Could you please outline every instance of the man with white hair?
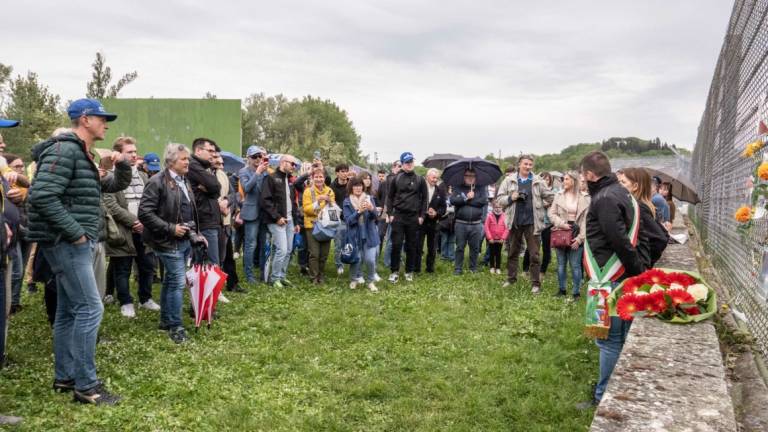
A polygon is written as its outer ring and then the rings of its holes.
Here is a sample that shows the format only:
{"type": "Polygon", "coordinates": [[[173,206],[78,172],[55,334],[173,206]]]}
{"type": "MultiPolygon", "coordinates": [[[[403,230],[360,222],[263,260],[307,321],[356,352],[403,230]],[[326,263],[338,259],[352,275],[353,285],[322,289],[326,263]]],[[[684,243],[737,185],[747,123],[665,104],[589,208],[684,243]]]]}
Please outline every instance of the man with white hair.
{"type": "Polygon", "coordinates": [[[445,184],[438,184],[440,174],[439,170],[432,168],[427,171],[425,178],[427,185],[427,197],[428,206],[423,223],[420,227],[419,236],[419,247],[416,272],[420,272],[424,250],[424,244],[426,239],[427,256],[425,272],[429,273],[433,273],[435,269],[435,260],[437,249],[436,235],[439,221],[445,213],[447,205],[445,184]]]}
{"type": "Polygon", "coordinates": [[[269,281],[274,287],[279,288],[292,284],[286,277],[286,273],[292,248],[294,234],[299,231],[299,226],[294,224],[298,216],[298,207],[294,187],[290,180],[291,175],[295,167],[295,158],[290,155],[282,155],[278,169],[273,174],[265,178],[262,184],[260,200],[260,211],[262,220],[266,223],[271,234],[274,253],[269,281]]]}

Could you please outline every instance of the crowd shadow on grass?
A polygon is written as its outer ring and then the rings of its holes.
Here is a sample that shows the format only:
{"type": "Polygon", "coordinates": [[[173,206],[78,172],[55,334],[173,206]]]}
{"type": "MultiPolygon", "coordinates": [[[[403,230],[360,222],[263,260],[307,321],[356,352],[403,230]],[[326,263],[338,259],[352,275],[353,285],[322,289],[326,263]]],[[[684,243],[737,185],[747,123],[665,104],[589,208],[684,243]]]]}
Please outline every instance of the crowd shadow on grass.
{"type": "Polygon", "coordinates": [[[136,320],[125,320],[114,305],[106,308],[97,355],[99,374],[125,401],[116,408],[95,408],[71,404],[69,396],[52,393],[51,340],[40,295],[24,295],[25,310],[12,318],[9,347],[12,365],[0,373],[0,412],[26,417],[19,430],[407,430],[586,430],[592,414],[575,411],[574,404],[586,398],[597,371],[596,349],[581,335],[583,303],[574,304],[552,296],[557,288],[554,274],[545,275],[542,295],[532,296],[526,279],[507,289],[501,288],[502,277],[485,273],[452,276],[450,266],[440,262],[436,275],[420,274],[413,283],[379,283],[381,293],[373,294],[364,289],[349,290],[347,275],[327,274],[327,286],[315,287],[291,272],[295,287],[278,290],[264,285],[249,286],[247,294],[228,294],[233,303],[220,306],[218,318],[211,327],[191,332],[191,342],[177,347],[157,326],[157,313],[139,310],[136,320]]]}

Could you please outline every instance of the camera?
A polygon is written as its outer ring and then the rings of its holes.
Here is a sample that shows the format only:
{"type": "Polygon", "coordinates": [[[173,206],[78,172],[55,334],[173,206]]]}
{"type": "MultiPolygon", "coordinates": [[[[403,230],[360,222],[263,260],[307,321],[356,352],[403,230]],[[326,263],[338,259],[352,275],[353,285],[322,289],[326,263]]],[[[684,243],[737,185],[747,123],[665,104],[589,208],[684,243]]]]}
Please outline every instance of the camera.
{"type": "Polygon", "coordinates": [[[518,192],[517,202],[518,201],[526,201],[528,194],[524,192],[518,192]]]}
{"type": "Polygon", "coordinates": [[[203,242],[204,237],[196,232],[196,225],[195,221],[182,222],[180,226],[184,226],[190,229],[186,233],[182,239],[184,240],[188,240],[192,243],[199,243],[203,242]]]}

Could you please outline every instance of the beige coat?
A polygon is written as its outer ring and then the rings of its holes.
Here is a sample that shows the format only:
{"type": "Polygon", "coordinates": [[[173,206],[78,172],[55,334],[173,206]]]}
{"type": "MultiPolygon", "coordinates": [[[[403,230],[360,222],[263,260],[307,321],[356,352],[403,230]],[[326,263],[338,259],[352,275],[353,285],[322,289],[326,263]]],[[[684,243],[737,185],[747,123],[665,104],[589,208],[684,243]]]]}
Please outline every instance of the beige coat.
{"type": "MultiPolygon", "coordinates": [[[[552,203],[554,194],[551,189],[547,187],[546,182],[539,175],[534,175],[532,187],[533,201],[534,225],[534,235],[539,235],[546,226],[544,221],[547,210],[552,203]]],[[[514,223],[517,194],[518,189],[517,178],[517,174],[513,174],[508,176],[504,179],[499,187],[495,198],[501,205],[505,212],[505,216],[507,228],[511,230],[514,223]]]]}
{"type": "MultiPolygon", "coordinates": [[[[557,229],[559,226],[568,222],[568,213],[565,206],[565,193],[562,191],[556,194],[553,202],[548,211],[548,217],[553,226],[553,229],[557,229]]],[[[590,197],[581,193],[577,193],[577,205],[576,222],[579,227],[579,234],[577,238],[580,244],[584,243],[586,235],[586,216],[588,212],[590,203],[590,197]]]]}

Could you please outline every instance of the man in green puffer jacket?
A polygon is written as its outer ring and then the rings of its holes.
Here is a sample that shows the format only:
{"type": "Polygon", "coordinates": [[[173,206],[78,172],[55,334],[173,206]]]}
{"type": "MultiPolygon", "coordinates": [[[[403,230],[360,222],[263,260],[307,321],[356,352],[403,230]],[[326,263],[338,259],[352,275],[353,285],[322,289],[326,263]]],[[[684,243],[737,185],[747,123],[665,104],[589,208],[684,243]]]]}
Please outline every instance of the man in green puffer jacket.
{"type": "Polygon", "coordinates": [[[53,388],[59,392],[73,391],[75,402],[113,405],[121,399],[106,390],[96,375],[95,354],[97,335],[104,308],[97,287],[93,266],[93,255],[97,242],[102,239],[104,222],[101,205],[101,192],[116,192],[127,187],[131,179],[131,168],[120,152],[113,152],[111,157],[115,165],[115,175],[100,178],[98,169],[93,160],[92,148],[95,141],[103,140],[109,122],[118,117],[106,111],[99,101],[92,99],[80,99],[69,105],[68,114],[72,122],[72,132],[56,136],[35,146],[32,150],[33,158],[37,164],[37,172],[29,193],[29,241],[36,241],[56,277],[57,291],[57,306],[54,329],[55,374],[53,388]]]}

